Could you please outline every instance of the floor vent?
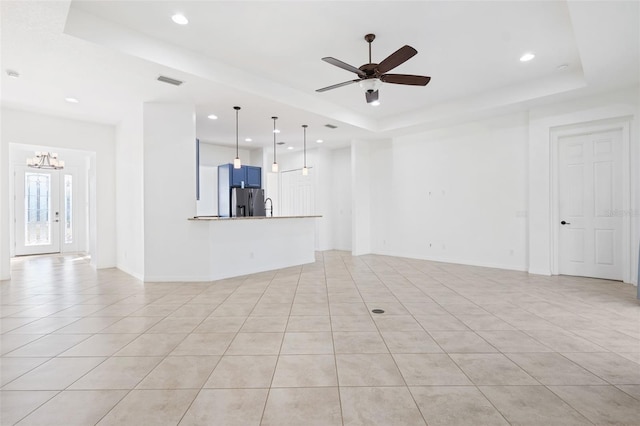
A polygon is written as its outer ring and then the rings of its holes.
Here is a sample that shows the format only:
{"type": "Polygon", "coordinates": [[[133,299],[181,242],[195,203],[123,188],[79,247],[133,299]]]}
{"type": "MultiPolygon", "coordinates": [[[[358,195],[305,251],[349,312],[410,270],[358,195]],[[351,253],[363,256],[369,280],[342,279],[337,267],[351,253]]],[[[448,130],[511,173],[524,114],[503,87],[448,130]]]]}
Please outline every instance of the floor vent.
{"type": "Polygon", "coordinates": [[[337,126],[330,124],[325,124],[325,127],[332,129],[336,129],[337,127],[337,126]]]}

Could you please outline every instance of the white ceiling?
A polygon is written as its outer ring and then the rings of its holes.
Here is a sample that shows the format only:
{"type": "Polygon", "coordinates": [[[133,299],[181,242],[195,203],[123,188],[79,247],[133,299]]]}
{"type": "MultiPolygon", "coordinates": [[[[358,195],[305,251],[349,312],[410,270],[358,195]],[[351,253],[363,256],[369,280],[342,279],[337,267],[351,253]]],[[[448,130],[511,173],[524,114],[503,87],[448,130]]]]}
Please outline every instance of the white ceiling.
{"type": "Polygon", "coordinates": [[[86,1],[58,2],[2,1],[2,68],[19,71],[21,78],[12,80],[2,73],[2,105],[94,121],[116,124],[144,101],[193,102],[197,109],[197,135],[206,142],[235,143],[234,105],[240,105],[240,138],[243,146],[268,146],[272,141],[272,115],[278,115],[279,140],[300,145],[302,124],[309,124],[309,141],[321,138],[330,146],[340,146],[354,138],[373,138],[423,128],[463,116],[469,117],[493,110],[522,108],[532,102],[546,101],[639,84],[639,2],[491,1],[377,1],[252,1],[86,1]],[[357,67],[368,62],[367,44],[362,37],[369,32],[378,35],[372,46],[373,62],[378,62],[407,43],[420,53],[391,72],[429,75],[433,79],[426,88],[384,84],[380,91],[380,107],[367,106],[361,89],[355,84],[319,94],[315,89],[356,78],[352,74],[319,60],[330,55],[357,67]],[[155,80],[160,74],[186,81],[178,88],[155,80]],[[188,26],[175,25],[169,17],[179,11],[191,20],[188,26]],[[529,50],[537,55],[533,61],[521,64],[519,57],[529,50]],[[64,97],[76,96],[81,102],[74,105],[64,102],[64,97]],[[335,131],[323,127],[327,122],[339,126],[335,131]],[[212,112],[220,117],[214,121],[204,118],[212,112]],[[253,138],[253,143],[242,142],[246,136],[253,138]]]}

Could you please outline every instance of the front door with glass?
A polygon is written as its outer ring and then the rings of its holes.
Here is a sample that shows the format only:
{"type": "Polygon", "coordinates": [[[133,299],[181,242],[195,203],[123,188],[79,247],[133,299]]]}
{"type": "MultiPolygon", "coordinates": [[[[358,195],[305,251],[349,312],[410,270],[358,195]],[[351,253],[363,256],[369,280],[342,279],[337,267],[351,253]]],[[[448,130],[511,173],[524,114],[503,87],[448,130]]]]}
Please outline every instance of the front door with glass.
{"type": "Polygon", "coordinates": [[[25,255],[55,253],[63,251],[65,246],[73,242],[73,175],[62,171],[43,170],[22,167],[16,168],[15,179],[15,255],[25,255]]]}

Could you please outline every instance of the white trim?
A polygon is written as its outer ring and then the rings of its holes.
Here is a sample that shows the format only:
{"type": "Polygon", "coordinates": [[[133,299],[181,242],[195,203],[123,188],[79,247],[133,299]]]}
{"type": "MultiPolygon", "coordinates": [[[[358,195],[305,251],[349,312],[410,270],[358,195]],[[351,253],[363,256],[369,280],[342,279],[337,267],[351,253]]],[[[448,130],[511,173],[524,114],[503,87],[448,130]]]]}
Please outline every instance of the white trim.
{"type": "Polygon", "coordinates": [[[115,268],[137,279],[141,281],[144,281],[144,277],[143,274],[136,273],[132,271],[128,268],[119,265],[115,267],[115,268]]]}
{"type": "Polygon", "coordinates": [[[134,275],[129,274],[145,282],[210,282],[214,280],[209,276],[196,276],[182,275],[170,276],[164,275],[152,276],[148,276],[140,277],[139,274],[134,275]]]}
{"type": "MultiPolygon", "coordinates": [[[[429,261],[453,264],[473,266],[498,269],[534,273],[529,271],[526,265],[519,266],[513,265],[509,265],[487,262],[480,262],[472,260],[458,259],[453,259],[445,257],[420,255],[395,251],[381,252],[383,251],[376,251],[371,253],[371,254],[383,256],[390,256],[394,257],[429,261]]],[[[354,255],[355,256],[362,256],[370,254],[368,253],[364,254],[354,255]]],[[[540,275],[550,275],[543,273],[536,273],[540,275]]]]}
{"type": "MultiPolygon", "coordinates": [[[[631,124],[633,117],[628,115],[604,120],[596,120],[568,125],[550,127],[549,143],[550,165],[550,177],[549,200],[551,208],[549,213],[551,226],[549,227],[550,239],[549,253],[550,257],[550,269],[552,275],[559,275],[559,251],[558,247],[559,221],[558,170],[559,142],[560,137],[575,136],[608,131],[620,131],[622,139],[621,153],[622,161],[622,205],[623,211],[630,211],[631,205],[631,175],[630,170],[631,154],[630,150],[631,124]]],[[[623,224],[622,233],[622,276],[623,282],[628,283],[632,282],[632,265],[631,261],[633,250],[631,239],[631,220],[630,215],[623,214],[622,219],[623,224]]]]}

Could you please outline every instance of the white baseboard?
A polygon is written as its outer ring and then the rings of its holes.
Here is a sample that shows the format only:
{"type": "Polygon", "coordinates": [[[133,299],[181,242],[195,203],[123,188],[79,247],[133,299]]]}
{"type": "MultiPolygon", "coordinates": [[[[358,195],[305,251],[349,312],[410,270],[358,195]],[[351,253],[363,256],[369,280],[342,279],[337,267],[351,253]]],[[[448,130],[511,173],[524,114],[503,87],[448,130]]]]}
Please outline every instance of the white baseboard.
{"type": "Polygon", "coordinates": [[[492,268],[498,269],[518,271],[523,272],[527,272],[527,266],[519,266],[509,265],[487,262],[480,262],[471,260],[459,259],[455,259],[443,257],[418,255],[410,253],[405,253],[389,251],[387,252],[376,252],[372,254],[399,257],[401,257],[413,259],[455,264],[473,266],[492,268]]]}

